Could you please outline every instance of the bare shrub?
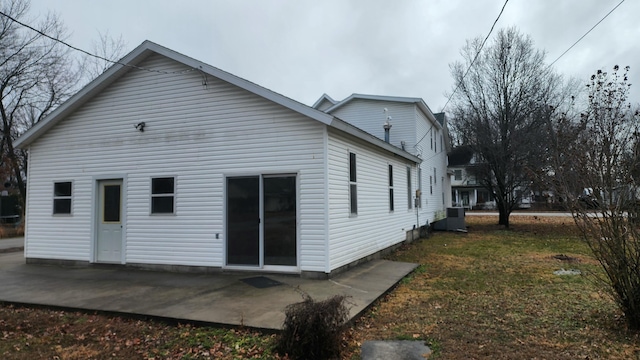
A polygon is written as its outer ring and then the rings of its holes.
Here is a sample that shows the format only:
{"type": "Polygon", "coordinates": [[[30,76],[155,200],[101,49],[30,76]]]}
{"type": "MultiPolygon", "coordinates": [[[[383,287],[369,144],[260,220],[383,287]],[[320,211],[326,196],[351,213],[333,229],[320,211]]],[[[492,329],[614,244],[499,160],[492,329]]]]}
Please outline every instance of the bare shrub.
{"type": "Polygon", "coordinates": [[[551,134],[554,162],[555,187],[571,210],[584,239],[603,268],[605,275],[602,279],[623,312],[630,329],[640,329],[640,204],[640,111],[629,103],[628,66],[623,71],[616,65],[611,73],[599,70],[592,76],[587,88],[587,99],[585,108],[577,117],[564,116],[557,121],[551,134]]]}
{"type": "Polygon", "coordinates": [[[349,311],[345,304],[346,296],[337,295],[322,301],[315,301],[308,294],[303,294],[304,301],[287,306],[285,312],[286,316],[282,332],[278,338],[277,349],[279,353],[286,354],[293,359],[307,359],[311,360],[330,359],[340,358],[341,340],[345,324],[348,319],[349,311]]]}

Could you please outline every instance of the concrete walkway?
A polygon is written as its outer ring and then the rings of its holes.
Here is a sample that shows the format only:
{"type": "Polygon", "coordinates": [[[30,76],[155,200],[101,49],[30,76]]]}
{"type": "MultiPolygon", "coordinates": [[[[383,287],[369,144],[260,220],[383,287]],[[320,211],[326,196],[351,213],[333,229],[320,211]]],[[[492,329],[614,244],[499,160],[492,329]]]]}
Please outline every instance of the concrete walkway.
{"type": "Polygon", "coordinates": [[[24,237],[17,237],[13,238],[10,238],[0,239],[0,253],[8,252],[21,251],[24,249],[24,237]]]}
{"type": "Polygon", "coordinates": [[[25,264],[23,252],[0,253],[0,301],[155,316],[228,325],[245,326],[266,329],[281,329],[284,318],[284,310],[287,305],[302,301],[301,292],[309,294],[313,299],[320,300],[339,294],[349,295],[350,317],[354,317],[364,310],[415,268],[417,264],[375,260],[356,267],[329,280],[311,280],[293,276],[268,274],[263,276],[282,284],[264,288],[258,288],[243,281],[260,275],[245,273],[194,274],[157,272],[127,269],[120,267],[88,267],[78,268],[25,264]]]}

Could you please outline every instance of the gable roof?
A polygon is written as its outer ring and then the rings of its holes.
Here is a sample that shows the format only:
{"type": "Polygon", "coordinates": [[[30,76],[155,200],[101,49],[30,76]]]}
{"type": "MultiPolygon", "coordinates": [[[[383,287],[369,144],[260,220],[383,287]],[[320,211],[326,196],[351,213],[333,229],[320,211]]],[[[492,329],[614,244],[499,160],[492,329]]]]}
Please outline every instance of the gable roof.
{"type": "Polygon", "coordinates": [[[386,96],[359,94],[354,93],[343,100],[336,103],[333,106],[323,111],[329,114],[352,101],[357,100],[367,100],[382,101],[406,103],[415,103],[421,111],[426,115],[428,119],[436,125],[439,129],[443,129],[443,124],[438,121],[426,103],[421,98],[407,97],[386,96]]]}
{"type": "Polygon", "coordinates": [[[474,153],[473,149],[467,145],[458,146],[453,149],[448,155],[448,166],[461,166],[470,164],[473,157],[474,153]]]}
{"type": "Polygon", "coordinates": [[[327,94],[325,93],[311,106],[315,109],[319,109],[320,105],[324,103],[324,102],[328,102],[332,105],[336,105],[334,104],[338,103],[327,94]]]}
{"type": "Polygon", "coordinates": [[[130,71],[135,69],[149,71],[155,71],[151,69],[141,69],[136,66],[153,54],[159,54],[203,73],[220,79],[278,104],[323,124],[333,127],[358,138],[414,162],[419,163],[421,159],[382,140],[331,115],[308,106],[268,89],[207,64],[147,40],[140,45],[75,94],[42,120],[37,123],[14,142],[15,148],[26,148],[55,125],[94,97],[103,90],[130,71]]]}

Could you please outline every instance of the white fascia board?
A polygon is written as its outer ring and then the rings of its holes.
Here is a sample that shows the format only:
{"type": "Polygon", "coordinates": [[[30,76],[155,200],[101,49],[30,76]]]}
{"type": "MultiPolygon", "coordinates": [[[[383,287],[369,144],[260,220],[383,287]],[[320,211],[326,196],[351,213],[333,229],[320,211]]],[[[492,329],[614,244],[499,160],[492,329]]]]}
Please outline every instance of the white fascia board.
{"type": "Polygon", "coordinates": [[[381,139],[358,128],[344,121],[334,117],[334,119],[329,126],[369,143],[376,147],[380,148],[418,164],[422,162],[421,158],[403,150],[391,144],[386,142],[381,139]]]}

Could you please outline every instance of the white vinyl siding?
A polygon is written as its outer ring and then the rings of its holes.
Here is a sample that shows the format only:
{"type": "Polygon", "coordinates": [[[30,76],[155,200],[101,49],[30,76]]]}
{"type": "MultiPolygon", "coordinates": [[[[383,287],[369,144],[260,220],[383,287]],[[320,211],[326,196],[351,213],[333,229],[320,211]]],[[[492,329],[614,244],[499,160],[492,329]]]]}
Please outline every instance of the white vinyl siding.
{"type": "Polygon", "coordinates": [[[384,139],[384,130],[383,126],[387,116],[391,116],[390,143],[399,148],[401,147],[401,142],[404,141],[406,150],[415,155],[414,149],[415,141],[415,125],[411,122],[402,121],[402,119],[415,119],[416,104],[412,103],[401,103],[393,102],[356,99],[338,108],[331,114],[354,125],[359,128],[381,139],[384,139]],[[385,107],[388,110],[386,115],[384,111],[385,107]]]}
{"type": "Polygon", "coordinates": [[[90,261],[91,257],[96,178],[124,178],[124,229],[126,263],[222,266],[225,243],[224,232],[224,176],[266,174],[296,174],[299,185],[299,239],[300,271],[322,271],[326,269],[325,246],[325,174],[324,125],[249,92],[208,75],[206,90],[202,85],[202,73],[158,55],[152,55],[139,66],[180,74],[169,74],[132,70],[47,132],[30,147],[26,257],[90,261]],[[150,215],[151,179],[167,171],[178,176],[178,188],[175,194],[175,216],[154,216],[150,215]],[[54,218],[51,213],[51,180],[62,176],[74,181],[73,217],[54,218]],[[134,125],[143,121],[147,124],[143,133],[135,129],[134,125]]]}
{"type": "MultiPolygon", "coordinates": [[[[419,166],[425,179],[420,179],[420,182],[426,181],[426,175],[432,173],[434,167],[439,168],[438,173],[446,174],[447,159],[442,140],[442,131],[438,130],[438,125],[413,102],[409,103],[380,100],[368,100],[356,98],[332,111],[332,114],[366,131],[379,138],[384,140],[384,131],[383,126],[387,115],[391,116],[390,144],[401,148],[404,141],[406,151],[421,157],[423,161],[419,166]],[[438,134],[442,143],[437,147],[438,134]],[[384,108],[389,109],[385,115],[384,108]]],[[[435,220],[437,213],[442,214],[447,206],[446,200],[442,205],[442,193],[451,192],[450,187],[434,179],[432,174],[428,176],[431,182],[429,194],[423,193],[419,200],[418,217],[420,225],[425,225],[435,220]]],[[[416,186],[417,189],[426,189],[425,184],[421,183],[416,186]]],[[[401,205],[395,204],[396,209],[401,205]]]]}
{"type": "MultiPolygon", "coordinates": [[[[447,206],[442,203],[442,192],[445,192],[442,182],[437,181],[434,175],[434,169],[438,169],[437,173],[446,174],[447,158],[445,150],[442,146],[437,146],[438,132],[436,125],[421,111],[418,110],[415,115],[416,139],[417,144],[416,148],[423,149],[422,154],[423,161],[420,165],[421,172],[424,174],[422,181],[426,181],[427,174],[429,174],[429,193],[423,192],[423,197],[422,201],[423,207],[419,209],[419,217],[421,225],[434,221],[437,214],[443,212],[447,206]],[[428,150],[430,146],[430,139],[433,139],[431,151],[428,150]]],[[[451,192],[450,188],[446,191],[451,192]]]]}
{"type": "MultiPolygon", "coordinates": [[[[328,268],[332,270],[374,253],[405,240],[406,234],[415,224],[415,213],[406,211],[389,212],[388,192],[389,188],[388,172],[382,170],[391,165],[400,169],[412,164],[381,150],[374,150],[369,146],[329,128],[328,161],[328,176],[329,210],[328,215],[330,264],[328,268]],[[357,154],[358,216],[350,216],[349,205],[349,163],[346,155],[349,151],[357,154]]],[[[406,184],[407,180],[404,171],[398,171],[394,176],[394,181],[400,184],[406,184]]],[[[395,206],[401,209],[407,206],[405,196],[400,196],[395,206]]]]}

